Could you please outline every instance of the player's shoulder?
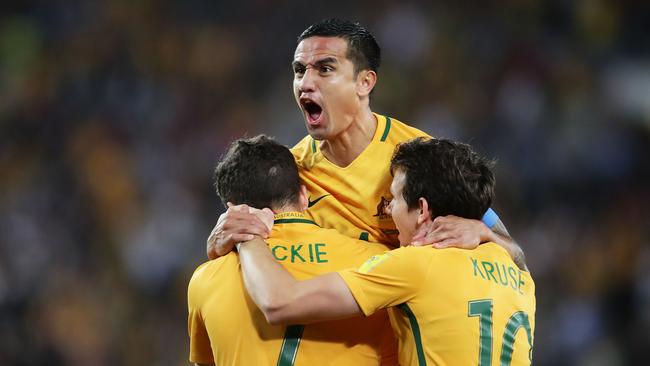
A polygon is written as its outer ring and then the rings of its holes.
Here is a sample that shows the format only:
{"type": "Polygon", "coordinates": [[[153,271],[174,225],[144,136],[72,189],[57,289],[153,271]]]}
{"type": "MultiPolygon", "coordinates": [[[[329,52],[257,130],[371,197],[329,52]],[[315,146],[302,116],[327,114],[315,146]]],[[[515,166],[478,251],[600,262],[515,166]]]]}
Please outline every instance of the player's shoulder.
{"type": "Polygon", "coordinates": [[[204,277],[216,267],[215,264],[218,261],[223,261],[222,257],[221,257],[214,260],[211,260],[203,263],[198,266],[194,271],[191,278],[192,281],[195,281],[203,277],[204,277]]]}
{"type": "Polygon", "coordinates": [[[382,272],[396,276],[407,276],[410,278],[424,278],[429,271],[430,263],[426,255],[424,255],[423,247],[402,247],[395,249],[373,256],[360,266],[358,270],[361,273],[382,272]]]}
{"type": "Polygon", "coordinates": [[[499,245],[493,242],[482,243],[478,248],[475,249],[477,255],[483,256],[483,257],[495,260],[510,262],[514,265],[514,262],[509,254],[506,249],[499,245]]]}
{"type": "Polygon", "coordinates": [[[193,273],[189,283],[190,288],[194,287],[199,288],[204,286],[213,282],[218,273],[225,266],[231,265],[238,262],[237,256],[233,251],[231,253],[213,260],[208,261],[203,263],[196,268],[193,273]]]}
{"type": "Polygon", "coordinates": [[[294,155],[294,156],[299,155],[301,155],[304,151],[308,150],[307,148],[313,140],[310,135],[307,135],[303,138],[293,146],[290,150],[294,155]]]}
{"type": "Polygon", "coordinates": [[[502,247],[495,243],[489,242],[482,244],[473,250],[457,248],[453,247],[438,249],[430,245],[418,247],[409,246],[414,253],[421,251],[419,255],[428,258],[427,260],[442,263],[451,263],[455,261],[461,261],[465,262],[469,260],[469,258],[480,258],[483,260],[487,260],[498,261],[503,263],[514,264],[508,252],[502,247]]]}
{"type": "Polygon", "coordinates": [[[312,152],[312,148],[316,141],[309,135],[307,135],[294,145],[290,150],[296,160],[302,160],[312,152]]]}
{"type": "Polygon", "coordinates": [[[401,258],[415,258],[419,260],[427,261],[430,259],[426,258],[436,251],[431,245],[420,246],[416,246],[408,245],[410,246],[405,246],[395,249],[391,251],[395,255],[401,258]]]}
{"type": "Polygon", "coordinates": [[[302,168],[308,168],[314,165],[318,161],[316,152],[318,151],[315,140],[309,135],[307,135],[297,143],[290,149],[298,166],[302,168]]]}
{"type": "Polygon", "coordinates": [[[335,244],[340,250],[346,253],[350,253],[352,255],[373,255],[384,252],[389,250],[390,248],[384,244],[366,241],[349,237],[341,233],[335,229],[324,228],[320,228],[313,234],[326,240],[331,243],[335,244]]]}
{"type": "Polygon", "coordinates": [[[408,140],[418,137],[425,137],[429,138],[432,137],[425,132],[395,118],[386,115],[376,114],[380,135],[378,135],[380,142],[387,142],[395,145],[408,140]]]}
{"type": "Polygon", "coordinates": [[[532,276],[529,272],[524,270],[520,270],[515,263],[511,256],[505,248],[498,244],[493,242],[488,242],[480,245],[476,250],[478,255],[480,255],[487,260],[492,260],[501,263],[503,263],[521,272],[522,277],[528,277],[532,282],[532,276]]]}
{"type": "Polygon", "coordinates": [[[472,251],[464,249],[454,248],[449,248],[439,249],[435,248],[431,245],[423,246],[408,246],[399,248],[391,251],[396,258],[408,265],[438,268],[452,268],[457,267],[457,264],[468,261],[468,256],[472,251]]]}
{"type": "Polygon", "coordinates": [[[413,268],[423,266],[428,266],[429,261],[429,257],[427,254],[433,249],[429,246],[418,247],[412,246],[403,246],[386,252],[387,258],[394,262],[404,266],[413,268]]]}
{"type": "Polygon", "coordinates": [[[354,239],[345,235],[341,234],[338,230],[331,228],[318,227],[318,229],[313,232],[312,235],[322,238],[330,242],[336,243],[342,246],[352,246],[363,242],[359,241],[361,240],[354,239]]]}

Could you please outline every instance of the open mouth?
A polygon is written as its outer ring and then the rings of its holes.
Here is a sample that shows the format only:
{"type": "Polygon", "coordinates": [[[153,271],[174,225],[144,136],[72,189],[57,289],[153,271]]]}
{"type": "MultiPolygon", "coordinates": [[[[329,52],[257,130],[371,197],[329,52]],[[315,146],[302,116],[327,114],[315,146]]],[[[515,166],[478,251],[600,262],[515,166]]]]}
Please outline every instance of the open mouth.
{"type": "Polygon", "coordinates": [[[306,99],[301,99],[301,103],[305,112],[306,112],[308,121],[311,124],[316,124],[318,123],[323,111],[321,106],[312,100],[304,98],[306,99]]]}

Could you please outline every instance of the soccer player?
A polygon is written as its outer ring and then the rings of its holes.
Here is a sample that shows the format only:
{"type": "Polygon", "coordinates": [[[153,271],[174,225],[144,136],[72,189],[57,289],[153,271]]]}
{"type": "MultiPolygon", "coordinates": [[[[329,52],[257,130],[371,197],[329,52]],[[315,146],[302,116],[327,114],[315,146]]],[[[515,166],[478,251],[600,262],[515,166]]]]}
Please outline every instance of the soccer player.
{"type": "MultiPolygon", "coordinates": [[[[190,337],[190,361],[199,364],[238,365],[378,365],[382,356],[385,365],[395,361],[397,351],[386,313],[366,318],[361,316],[349,320],[302,326],[270,326],[244,289],[237,254],[234,252],[203,264],[194,273],[188,288],[188,326],[190,337]]],[[[320,228],[302,212],[309,205],[305,187],[300,185],[297,169],[292,155],[287,148],[264,136],[254,138],[236,140],[215,170],[215,186],[222,201],[261,207],[270,207],[276,214],[269,214],[273,233],[268,241],[273,257],[290,271],[296,278],[305,279],[321,274],[359,265],[369,256],[387,251],[387,246],[350,239],[333,230],[320,228]]],[[[241,210],[243,206],[236,206],[233,210],[241,210]]]]}
{"type": "MultiPolygon", "coordinates": [[[[342,20],[330,19],[312,25],[300,35],[292,64],[294,73],[293,88],[295,99],[304,117],[308,135],[293,148],[292,152],[298,165],[301,181],[307,187],[310,197],[307,213],[309,217],[322,227],[333,228],[350,237],[379,242],[394,246],[398,245],[395,224],[384,209],[391,198],[389,163],[395,147],[398,143],[427,134],[392,118],[374,113],[370,108],[370,97],[377,81],[377,74],[380,63],[380,49],[373,35],[359,24],[342,20]]],[[[521,268],[525,268],[523,252],[511,239],[501,221],[489,209],[484,222],[451,216],[439,216],[434,222],[435,227],[425,241],[443,247],[452,245],[473,248],[482,242],[493,241],[505,247],[521,268]]],[[[219,219],[207,241],[208,258],[213,258],[228,253],[236,242],[250,239],[254,235],[268,236],[268,229],[253,215],[228,209],[219,219]]]]}
{"type": "Polygon", "coordinates": [[[345,270],[304,281],[296,281],[273,260],[266,244],[259,238],[240,245],[239,252],[246,288],[272,324],[316,321],[371,314],[380,309],[390,307],[391,323],[399,341],[399,361],[401,365],[492,365],[494,361],[502,365],[530,365],[532,352],[535,308],[534,283],[528,272],[520,271],[503,248],[493,243],[487,243],[472,251],[453,248],[434,250],[427,246],[408,246],[416,231],[430,224],[437,216],[451,214],[476,220],[491,205],[495,180],[487,162],[474,153],[467,145],[444,140],[419,138],[400,145],[392,158],[391,169],[394,173],[391,189],[393,196],[389,209],[399,231],[399,241],[404,247],[371,258],[357,269],[345,270]]]}

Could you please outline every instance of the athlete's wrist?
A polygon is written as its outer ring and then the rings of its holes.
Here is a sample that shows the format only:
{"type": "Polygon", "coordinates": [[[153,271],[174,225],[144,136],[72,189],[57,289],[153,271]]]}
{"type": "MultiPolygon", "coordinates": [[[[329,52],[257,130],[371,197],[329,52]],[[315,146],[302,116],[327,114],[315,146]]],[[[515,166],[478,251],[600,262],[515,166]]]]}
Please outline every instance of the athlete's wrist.
{"type": "Polygon", "coordinates": [[[489,242],[493,242],[497,240],[497,238],[495,234],[484,222],[477,220],[477,226],[479,234],[479,238],[480,244],[483,244],[489,242]]]}

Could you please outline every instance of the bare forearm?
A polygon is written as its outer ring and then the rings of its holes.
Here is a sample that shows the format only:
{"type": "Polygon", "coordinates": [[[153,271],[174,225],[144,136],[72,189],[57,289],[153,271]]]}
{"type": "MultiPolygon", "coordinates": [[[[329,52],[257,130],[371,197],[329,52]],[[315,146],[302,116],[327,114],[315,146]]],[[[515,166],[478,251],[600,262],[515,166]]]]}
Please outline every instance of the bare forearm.
{"type": "Polygon", "coordinates": [[[528,271],[525,260],[525,256],[523,251],[519,245],[510,237],[508,235],[507,237],[496,233],[492,233],[494,234],[494,239],[490,240],[498,244],[504,248],[510,255],[514,262],[520,269],[524,271],[528,271]]]}
{"type": "Polygon", "coordinates": [[[266,245],[260,238],[240,245],[239,252],[245,286],[251,297],[264,314],[268,322],[272,324],[282,324],[305,323],[343,318],[363,314],[349,289],[341,277],[336,273],[331,273],[304,281],[296,281],[274,258],[266,245]]]}
{"type": "Polygon", "coordinates": [[[291,287],[297,282],[273,257],[265,242],[258,237],[250,241],[242,244],[239,248],[239,255],[241,264],[244,283],[249,294],[258,307],[267,315],[267,311],[272,311],[282,304],[279,303],[292,293],[291,287]]]}
{"type": "Polygon", "coordinates": [[[514,262],[521,270],[528,271],[525,259],[525,255],[522,249],[509,234],[503,223],[499,219],[496,224],[492,228],[488,235],[487,241],[491,241],[496,243],[503,247],[510,255],[514,262]]]}

